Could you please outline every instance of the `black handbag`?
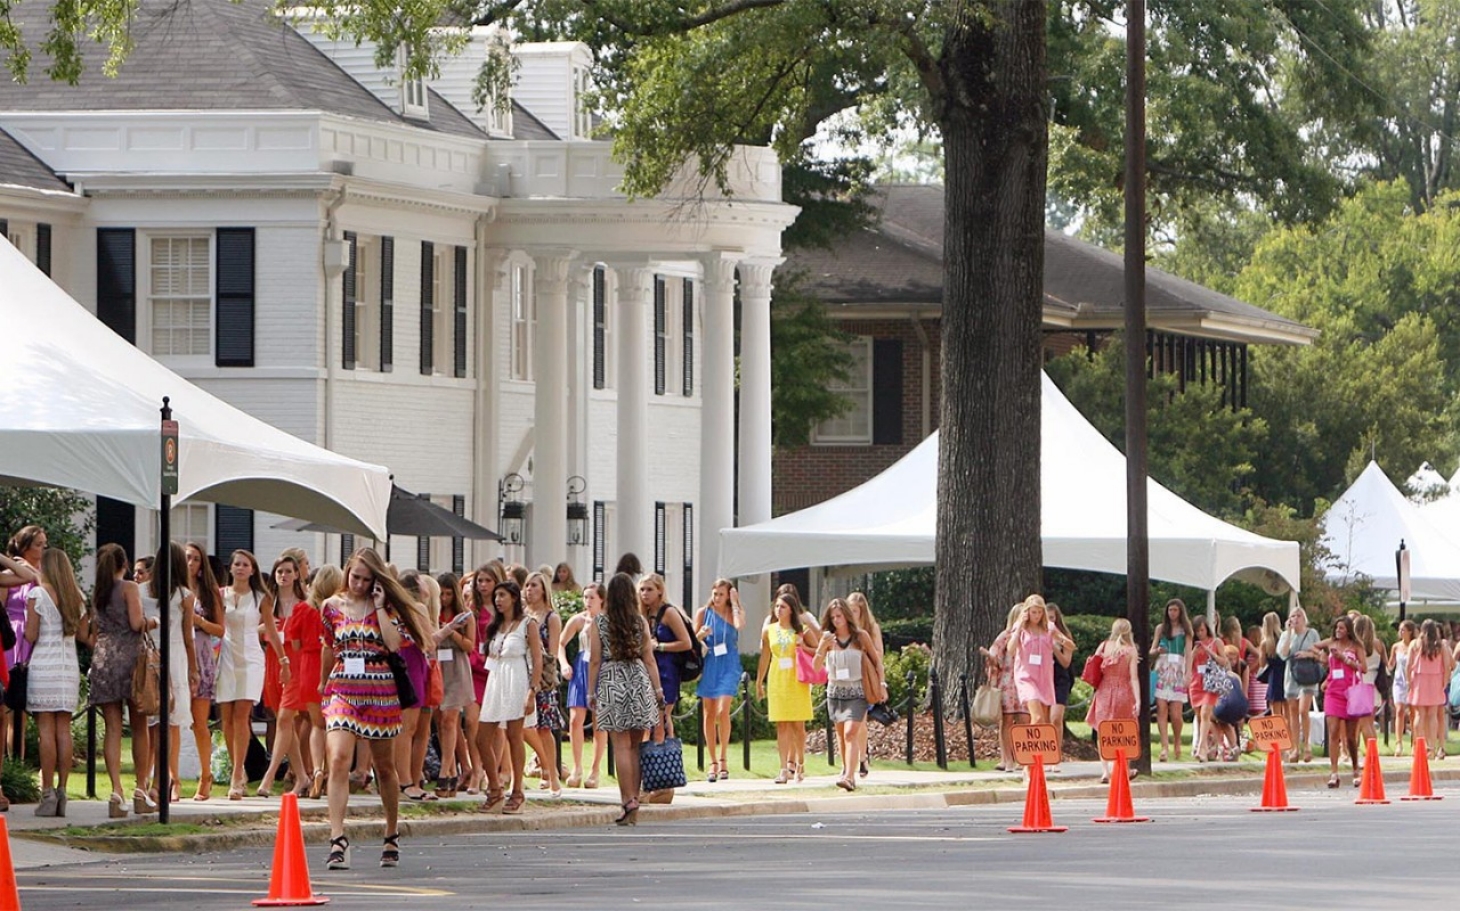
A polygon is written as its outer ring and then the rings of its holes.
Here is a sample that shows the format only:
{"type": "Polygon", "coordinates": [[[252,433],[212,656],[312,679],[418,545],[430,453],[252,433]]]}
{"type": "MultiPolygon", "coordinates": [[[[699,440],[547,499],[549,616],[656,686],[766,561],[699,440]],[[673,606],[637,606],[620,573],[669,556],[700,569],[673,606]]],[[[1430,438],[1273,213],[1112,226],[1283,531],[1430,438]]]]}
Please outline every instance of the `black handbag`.
{"type": "Polygon", "coordinates": [[[889,726],[900,720],[899,714],[886,702],[870,705],[866,713],[868,718],[884,726],[889,726]]]}
{"type": "Polygon", "coordinates": [[[10,669],[10,683],[4,694],[4,706],[14,712],[25,712],[28,686],[28,664],[17,664],[10,669]]]}
{"type": "Polygon", "coordinates": [[[400,705],[403,710],[413,708],[419,705],[420,699],[410,678],[404,659],[397,653],[389,651],[386,655],[386,661],[393,675],[400,705]]]}
{"type": "Polygon", "coordinates": [[[1289,664],[1294,682],[1300,686],[1312,686],[1321,683],[1326,675],[1326,667],[1317,659],[1305,657],[1298,657],[1291,660],[1289,664]]]}

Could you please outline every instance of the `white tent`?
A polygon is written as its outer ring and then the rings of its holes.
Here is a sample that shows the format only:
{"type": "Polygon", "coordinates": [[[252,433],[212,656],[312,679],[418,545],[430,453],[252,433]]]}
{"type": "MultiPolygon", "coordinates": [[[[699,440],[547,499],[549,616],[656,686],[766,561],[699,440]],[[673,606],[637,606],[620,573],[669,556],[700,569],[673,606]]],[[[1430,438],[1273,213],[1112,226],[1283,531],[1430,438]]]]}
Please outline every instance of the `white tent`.
{"type": "MultiPolygon", "coordinates": [[[[927,564],[934,561],[938,436],[936,432],[886,471],[853,490],[813,507],[752,526],[721,530],[721,572],[732,577],[800,567],[927,564]]],[[[1046,566],[1124,574],[1126,570],[1125,457],[1085,420],[1046,375],[1042,387],[1042,555],[1046,566]]],[[[1299,583],[1299,544],[1268,539],[1213,518],[1153,481],[1147,481],[1151,577],[1210,590],[1239,571],[1274,590],[1283,588],[1279,578],[1295,590],[1299,583]]]]}
{"type": "Polygon", "coordinates": [[[1412,499],[1418,502],[1448,493],[1450,489],[1447,481],[1428,461],[1424,461],[1421,465],[1405,482],[1406,489],[1412,493],[1412,499]]]}
{"type": "Polygon", "coordinates": [[[0,324],[8,329],[0,363],[0,483],[42,484],[71,488],[154,509],[160,502],[160,408],[167,395],[180,428],[178,501],[188,499],[223,503],[308,519],[383,538],[391,484],[387,469],[350,459],[305,442],[239,410],[185,380],[122,339],[45,276],[8,243],[0,242],[0,324]]]}
{"type": "Polygon", "coordinates": [[[1333,503],[1323,520],[1324,533],[1319,542],[1331,552],[1331,562],[1324,572],[1332,580],[1350,580],[1359,575],[1370,577],[1379,588],[1394,591],[1398,590],[1396,553],[1402,540],[1409,552],[1412,599],[1460,600],[1460,547],[1434,520],[1443,517],[1456,506],[1447,499],[1420,508],[1408,500],[1372,460],[1354,483],[1333,503]]]}

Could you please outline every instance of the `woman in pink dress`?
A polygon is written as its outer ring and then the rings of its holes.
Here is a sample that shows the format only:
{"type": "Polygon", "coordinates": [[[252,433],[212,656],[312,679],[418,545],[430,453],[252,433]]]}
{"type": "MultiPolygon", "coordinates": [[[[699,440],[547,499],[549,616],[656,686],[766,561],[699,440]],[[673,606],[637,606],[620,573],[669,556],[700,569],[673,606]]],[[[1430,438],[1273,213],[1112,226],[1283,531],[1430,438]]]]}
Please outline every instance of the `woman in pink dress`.
{"type": "Polygon", "coordinates": [[[999,687],[1001,694],[1000,761],[995,769],[999,771],[1017,771],[1018,767],[1013,755],[1012,730],[1014,725],[1028,722],[1025,706],[1020,702],[1014,682],[1014,662],[1009,659],[1007,647],[1013,635],[1023,607],[1021,603],[1013,606],[1009,611],[1004,629],[989,648],[981,650],[986,659],[985,672],[989,682],[999,687]]]}
{"type": "Polygon", "coordinates": [[[1357,719],[1348,713],[1348,692],[1351,685],[1361,679],[1366,669],[1367,654],[1354,635],[1351,622],[1347,616],[1341,616],[1336,619],[1331,637],[1318,645],[1327,651],[1329,672],[1324,687],[1323,701],[1331,776],[1328,783],[1329,789],[1339,786],[1339,744],[1346,744],[1353,770],[1355,787],[1359,784],[1357,729],[1357,719]]]}
{"type": "MultiPolygon", "coordinates": [[[[1110,635],[1097,649],[1096,653],[1102,657],[1101,681],[1093,696],[1087,715],[1087,722],[1093,731],[1098,731],[1098,725],[1105,720],[1136,720],[1138,705],[1138,661],[1129,620],[1121,618],[1113,622],[1110,635]]],[[[1109,782],[1109,765],[1102,757],[1102,783],[1109,782]]],[[[1130,766],[1130,776],[1135,777],[1135,766],[1130,766]]]]}
{"type": "Polygon", "coordinates": [[[1410,647],[1407,672],[1410,704],[1415,715],[1414,736],[1425,738],[1427,747],[1435,760],[1444,758],[1444,737],[1446,732],[1444,687],[1452,672],[1451,658],[1442,641],[1441,629],[1434,620],[1425,620],[1421,626],[1419,639],[1410,647]]]}
{"type": "Polygon", "coordinates": [[[1020,702],[1027,707],[1033,724],[1049,723],[1050,708],[1055,702],[1053,665],[1054,661],[1054,631],[1045,610],[1045,603],[1041,596],[1031,595],[1024,601],[1006,652],[1014,664],[1014,679],[1020,702]]]}

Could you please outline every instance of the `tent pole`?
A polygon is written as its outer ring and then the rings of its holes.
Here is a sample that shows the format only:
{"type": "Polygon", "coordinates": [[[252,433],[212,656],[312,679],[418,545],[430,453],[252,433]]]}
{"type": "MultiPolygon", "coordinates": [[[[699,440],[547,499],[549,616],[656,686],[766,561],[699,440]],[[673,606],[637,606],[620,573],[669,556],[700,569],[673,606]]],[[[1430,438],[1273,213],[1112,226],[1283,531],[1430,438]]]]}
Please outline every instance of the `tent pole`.
{"type": "Polygon", "coordinates": [[[1206,616],[1207,623],[1214,635],[1218,635],[1216,628],[1216,618],[1217,620],[1216,606],[1215,589],[1207,591],[1206,616]]]}

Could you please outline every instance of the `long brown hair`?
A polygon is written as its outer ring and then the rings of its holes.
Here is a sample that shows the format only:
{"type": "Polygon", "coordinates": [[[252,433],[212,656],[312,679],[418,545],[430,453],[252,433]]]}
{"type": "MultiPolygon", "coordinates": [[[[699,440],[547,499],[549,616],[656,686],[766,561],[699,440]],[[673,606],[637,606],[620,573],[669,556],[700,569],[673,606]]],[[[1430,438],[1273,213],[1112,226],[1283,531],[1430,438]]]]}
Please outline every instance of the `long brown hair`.
{"type": "Polygon", "coordinates": [[[107,608],[113,590],[120,581],[117,575],[129,566],[127,554],[120,545],[113,543],[103,544],[97,551],[95,558],[95,573],[92,594],[93,612],[99,615],[107,608]]]}
{"type": "Polygon", "coordinates": [[[835,637],[835,629],[833,621],[833,611],[839,609],[845,618],[846,624],[853,641],[858,640],[860,628],[857,622],[855,610],[851,608],[847,602],[840,598],[833,598],[828,602],[820,621],[824,631],[832,632],[835,637]]]}
{"type": "Polygon", "coordinates": [[[623,661],[637,660],[642,653],[645,628],[635,583],[631,576],[621,572],[615,574],[609,581],[605,598],[605,615],[608,626],[610,659],[623,661]]]}
{"type": "Polygon", "coordinates": [[[379,584],[384,592],[386,603],[392,607],[397,618],[406,628],[414,643],[423,648],[426,639],[411,597],[396,576],[388,570],[383,560],[376,551],[368,547],[362,547],[354,552],[347,563],[344,572],[348,579],[349,566],[356,562],[372,574],[374,584],[379,584]]]}
{"type": "Polygon", "coordinates": [[[307,601],[307,594],[298,559],[289,555],[281,555],[272,566],[266,584],[275,599],[275,611],[276,617],[282,609],[281,591],[276,578],[276,574],[279,568],[286,563],[293,565],[296,575],[293,594],[297,601],[307,601]]]}
{"type": "Polygon", "coordinates": [[[194,596],[203,607],[205,612],[205,619],[216,624],[222,624],[223,606],[219,584],[206,550],[203,546],[195,542],[188,542],[184,548],[195,550],[199,553],[199,568],[196,584],[192,584],[193,580],[189,580],[194,596]]]}
{"type": "Polygon", "coordinates": [[[28,525],[23,527],[9,539],[7,549],[9,556],[19,557],[34,544],[36,538],[45,531],[40,525],[28,525]]]}
{"type": "Polygon", "coordinates": [[[52,547],[43,551],[40,570],[43,581],[55,592],[55,602],[61,617],[63,636],[70,637],[75,635],[79,627],[85,604],[85,599],[76,581],[71,561],[64,550],[52,547]]]}
{"type": "Polygon", "coordinates": [[[1174,605],[1179,608],[1179,616],[1178,620],[1182,633],[1188,642],[1195,641],[1194,627],[1183,599],[1173,598],[1167,602],[1162,612],[1162,618],[1156,629],[1156,637],[1158,641],[1163,638],[1169,640],[1175,638],[1175,632],[1169,618],[1170,608],[1174,605]]]}
{"type": "MultiPolygon", "coordinates": [[[[152,576],[148,584],[148,594],[160,603],[169,602],[173,593],[187,588],[186,556],[183,547],[176,542],[169,542],[161,547],[157,553],[152,576]],[[165,547],[170,563],[170,580],[163,579],[160,570],[165,547]]],[[[255,575],[257,575],[257,564],[255,560],[255,575]]]]}

